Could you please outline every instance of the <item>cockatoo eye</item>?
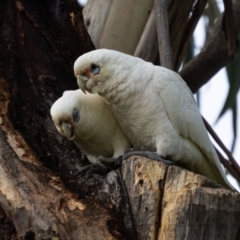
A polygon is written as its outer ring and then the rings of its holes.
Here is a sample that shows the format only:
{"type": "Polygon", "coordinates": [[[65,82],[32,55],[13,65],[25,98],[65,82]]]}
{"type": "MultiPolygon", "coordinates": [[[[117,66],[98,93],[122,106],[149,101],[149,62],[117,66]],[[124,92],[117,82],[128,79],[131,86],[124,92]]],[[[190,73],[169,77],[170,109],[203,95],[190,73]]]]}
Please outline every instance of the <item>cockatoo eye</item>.
{"type": "Polygon", "coordinates": [[[77,111],[74,107],[73,111],[72,116],[74,122],[77,123],[78,123],[80,119],[80,115],[78,111],[78,109],[77,111]]]}
{"type": "Polygon", "coordinates": [[[90,67],[90,72],[94,75],[96,75],[100,73],[100,67],[94,64],[91,64],[90,67]]]}

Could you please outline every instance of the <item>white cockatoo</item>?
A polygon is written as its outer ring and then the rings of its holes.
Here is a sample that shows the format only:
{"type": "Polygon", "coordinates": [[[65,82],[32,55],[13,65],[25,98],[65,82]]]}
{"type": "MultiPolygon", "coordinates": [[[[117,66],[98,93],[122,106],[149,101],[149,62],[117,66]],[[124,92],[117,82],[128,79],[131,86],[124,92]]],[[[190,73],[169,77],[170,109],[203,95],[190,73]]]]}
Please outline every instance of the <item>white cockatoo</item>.
{"type": "Polygon", "coordinates": [[[192,171],[204,175],[228,188],[231,186],[225,175],[215,150],[210,140],[192,93],[182,78],[177,73],[163,67],[157,66],[138,58],[112,50],[102,49],[92,51],[81,56],[75,61],[74,68],[75,75],[79,86],[84,92],[97,93],[105,99],[112,109],[126,135],[136,149],[142,151],[156,151],[158,155],[178,162],[183,166],[192,171]]]}
{"type": "Polygon", "coordinates": [[[99,157],[101,156],[111,158],[109,157],[117,158],[123,154],[131,145],[129,141],[123,133],[115,116],[111,109],[101,96],[90,94],[84,94],[80,89],[73,91],[65,91],[62,97],[57,100],[52,106],[50,112],[56,127],[59,132],[70,140],[73,140],[76,145],[84,152],[91,163],[99,163],[99,157]]]}

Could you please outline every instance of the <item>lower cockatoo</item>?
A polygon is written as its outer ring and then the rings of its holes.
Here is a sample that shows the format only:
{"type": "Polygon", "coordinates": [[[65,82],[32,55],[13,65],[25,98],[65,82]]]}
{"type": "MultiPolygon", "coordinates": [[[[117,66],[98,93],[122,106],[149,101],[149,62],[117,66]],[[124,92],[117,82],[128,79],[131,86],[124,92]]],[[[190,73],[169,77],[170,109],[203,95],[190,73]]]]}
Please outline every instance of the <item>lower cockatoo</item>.
{"type": "Polygon", "coordinates": [[[92,51],[81,56],[75,61],[74,68],[75,75],[79,86],[84,92],[97,93],[103,97],[110,106],[118,120],[122,129],[133,145],[135,149],[142,151],[152,151],[163,157],[179,162],[183,166],[192,171],[204,175],[228,188],[231,186],[225,175],[213,145],[210,140],[202,119],[201,115],[190,90],[180,75],[175,72],[165,68],[157,66],[138,58],[117,51],[104,49],[101,49],[92,51]]]}
{"type": "Polygon", "coordinates": [[[65,91],[62,97],[57,100],[52,106],[50,112],[56,127],[59,132],[70,140],[73,140],[76,145],[84,152],[91,163],[95,164],[95,171],[98,171],[96,165],[100,167],[99,171],[101,171],[102,165],[98,165],[101,161],[99,160],[101,156],[109,158],[117,158],[123,154],[131,145],[129,141],[122,131],[118,122],[114,114],[111,109],[101,96],[90,94],[84,94],[80,89],[73,91],[65,91]]]}

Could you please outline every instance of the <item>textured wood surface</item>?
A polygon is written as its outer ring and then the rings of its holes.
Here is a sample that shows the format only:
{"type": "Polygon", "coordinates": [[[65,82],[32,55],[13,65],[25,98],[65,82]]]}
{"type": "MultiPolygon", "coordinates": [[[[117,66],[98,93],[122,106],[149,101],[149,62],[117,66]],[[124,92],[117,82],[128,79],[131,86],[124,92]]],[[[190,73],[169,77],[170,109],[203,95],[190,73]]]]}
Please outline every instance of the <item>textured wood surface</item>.
{"type": "Polygon", "coordinates": [[[127,190],[139,240],[152,239],[183,239],[187,240],[198,239],[211,239],[226,240],[239,239],[240,221],[240,194],[222,188],[216,183],[200,175],[198,175],[176,166],[168,166],[164,164],[141,157],[132,157],[128,161],[124,162],[121,170],[127,190]]]}
{"type": "Polygon", "coordinates": [[[134,156],[123,162],[122,168],[111,172],[104,176],[93,174],[86,174],[65,184],[55,175],[35,159],[30,159],[26,156],[20,159],[8,141],[6,133],[0,130],[0,239],[74,239],[100,239],[125,239],[129,240],[164,239],[184,239],[188,240],[197,239],[226,240],[239,239],[240,215],[240,194],[222,188],[216,183],[204,177],[175,166],[170,166],[146,158],[134,156]]]}
{"type": "Polygon", "coordinates": [[[90,240],[95,239],[99,240],[114,239],[136,239],[129,209],[128,201],[118,173],[114,171],[105,176],[94,175],[90,176],[86,175],[79,179],[74,179],[66,187],[60,178],[51,172],[35,159],[30,159],[26,156],[20,159],[10,144],[7,134],[0,129],[0,234],[0,240],[21,239],[29,239],[27,240],[39,239],[90,240]]]}

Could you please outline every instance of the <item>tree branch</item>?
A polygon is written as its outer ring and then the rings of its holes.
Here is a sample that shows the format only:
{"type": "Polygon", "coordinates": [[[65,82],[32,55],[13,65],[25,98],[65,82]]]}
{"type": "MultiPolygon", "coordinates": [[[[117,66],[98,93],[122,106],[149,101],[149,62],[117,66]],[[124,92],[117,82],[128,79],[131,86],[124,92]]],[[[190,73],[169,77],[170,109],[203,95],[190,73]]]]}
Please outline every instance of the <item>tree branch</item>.
{"type": "Polygon", "coordinates": [[[161,66],[171,69],[173,69],[172,54],[171,45],[170,47],[169,28],[168,20],[167,1],[165,0],[155,0],[156,19],[157,21],[157,29],[158,41],[160,56],[160,62],[161,66]]]}
{"type": "Polygon", "coordinates": [[[148,20],[141,37],[134,54],[134,56],[144,59],[146,61],[151,62],[155,64],[159,61],[159,57],[158,42],[156,24],[156,13],[153,8],[152,10],[148,20]]]}
{"type": "Polygon", "coordinates": [[[221,140],[214,131],[205,119],[203,118],[204,123],[209,132],[214,139],[225,153],[228,157],[230,161],[236,170],[240,177],[240,168],[237,162],[234,158],[231,153],[223,143],[221,140]]]}
{"type": "MultiPolygon", "coordinates": [[[[180,73],[183,79],[185,80],[192,91],[194,93],[207,82],[223,67],[232,60],[232,56],[228,53],[228,44],[226,39],[224,30],[222,27],[223,16],[221,16],[216,23],[214,28],[210,34],[201,52],[187,64],[185,66],[180,73]]],[[[234,28],[235,32],[238,33],[240,32],[240,1],[236,0],[233,4],[234,18],[235,23],[234,28]]]]}
{"type": "Polygon", "coordinates": [[[179,70],[179,66],[180,66],[183,60],[185,53],[186,55],[186,50],[194,31],[197,24],[200,18],[201,17],[207,3],[207,0],[200,0],[202,1],[197,1],[196,5],[193,6],[192,15],[190,19],[188,21],[182,33],[182,37],[181,37],[179,45],[177,51],[175,55],[174,64],[174,70],[177,71],[179,70]]]}
{"type": "Polygon", "coordinates": [[[236,170],[228,160],[227,161],[216,147],[215,149],[216,151],[220,160],[223,165],[229,172],[232,176],[236,178],[236,180],[240,182],[240,177],[237,171],[236,170]]]}
{"type": "Polygon", "coordinates": [[[234,29],[234,24],[233,11],[233,7],[232,0],[223,0],[225,8],[224,16],[223,21],[224,19],[224,25],[226,33],[226,38],[228,41],[228,47],[229,55],[232,56],[236,51],[236,37],[234,29]]]}

